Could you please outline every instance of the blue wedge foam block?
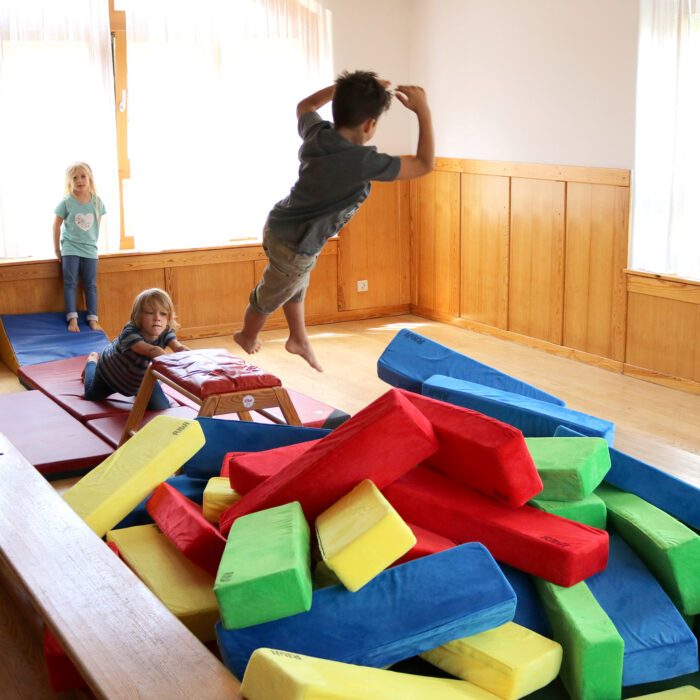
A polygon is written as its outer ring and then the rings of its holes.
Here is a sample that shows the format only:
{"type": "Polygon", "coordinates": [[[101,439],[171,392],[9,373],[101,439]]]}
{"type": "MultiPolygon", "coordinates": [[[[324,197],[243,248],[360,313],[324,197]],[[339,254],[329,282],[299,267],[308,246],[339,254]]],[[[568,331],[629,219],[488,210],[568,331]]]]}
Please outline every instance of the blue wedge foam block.
{"type": "Polygon", "coordinates": [[[393,386],[420,393],[422,383],[433,375],[438,374],[469,381],[533,398],[558,405],[565,405],[562,400],[529,384],[477,361],[407,329],[401,329],[388,345],[378,360],[377,369],[379,378],[393,386]]]}
{"type": "MultiPolygon", "coordinates": [[[[700,529],[700,488],[681,480],[676,477],[616,449],[610,447],[611,468],[605,476],[605,481],[621,489],[638,496],[695,529],[700,529]]],[[[555,432],[555,437],[581,437],[580,433],[560,425],[555,432]]]]}
{"type": "Polygon", "coordinates": [[[586,582],[591,592],[610,618],[624,641],[624,653],[622,685],[626,686],[662,680],[698,671],[698,653],[697,640],[676,608],[653,576],[634,552],[618,535],[610,532],[608,565],[605,570],[589,578],[586,582]]]}
{"type": "Polygon", "coordinates": [[[536,590],[530,574],[499,561],[499,566],[516,594],[517,598],[517,603],[513,622],[544,636],[552,638],[551,625],[536,590]]]}
{"type": "Polygon", "coordinates": [[[68,332],[65,314],[61,312],[47,312],[45,313],[1,315],[0,317],[6,334],[16,358],[18,367],[86,355],[94,351],[99,353],[110,341],[103,331],[91,330],[87,324],[85,312],[79,312],[78,321],[80,332],[68,332]]]}
{"type": "Polygon", "coordinates": [[[224,455],[229,452],[256,452],[321,438],[328,434],[331,430],[324,429],[228,420],[201,417],[196,419],[200,423],[205,439],[205,445],[183,465],[183,472],[192,478],[207,479],[220,475],[224,455]]]}
{"type": "MultiPolygon", "coordinates": [[[[169,478],[165,481],[171,486],[191,500],[201,505],[203,500],[203,493],[209,479],[199,479],[190,477],[184,474],[180,474],[169,478]]],[[[150,495],[137,506],[121,521],[116,525],[114,529],[118,529],[140,525],[149,524],[154,522],[146,507],[146,503],[150,497],[150,495]]]]}
{"type": "Polygon", "coordinates": [[[604,438],[611,446],[614,439],[614,424],[608,421],[560,406],[478,384],[435,374],[423,383],[422,393],[433,398],[472,409],[511,425],[521,430],[525,437],[552,437],[558,425],[564,425],[589,436],[604,438]]]}
{"type": "Polygon", "coordinates": [[[314,591],[312,605],[309,611],[275,621],[236,630],[226,630],[217,622],[217,640],[224,662],[238,678],[242,678],[249,659],[255,649],[262,646],[360,665],[382,667],[413,656],[452,640],[490,629],[512,620],[516,605],[515,593],[492,557],[483,545],[473,541],[384,570],[354,594],[339,584],[314,591]]]}

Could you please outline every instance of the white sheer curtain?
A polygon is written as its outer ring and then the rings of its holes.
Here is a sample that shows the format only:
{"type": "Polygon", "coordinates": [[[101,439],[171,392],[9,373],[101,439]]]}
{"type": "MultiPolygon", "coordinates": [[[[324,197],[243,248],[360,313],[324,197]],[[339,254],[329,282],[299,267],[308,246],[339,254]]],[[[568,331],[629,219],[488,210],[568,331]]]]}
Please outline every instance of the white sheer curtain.
{"type": "Polygon", "coordinates": [[[700,280],[700,0],[640,0],[640,22],[637,97],[635,169],[632,250],[632,266],[636,269],[700,280]]]}
{"type": "Polygon", "coordinates": [[[128,151],[131,179],[123,181],[126,235],[133,235],[137,250],[155,250],[229,244],[232,240],[258,239],[270,206],[287,194],[297,175],[299,138],[296,129],[295,106],[301,98],[333,81],[329,14],[316,0],[153,0],[119,0],[117,6],[127,12],[128,124],[128,151]]]}
{"type": "Polygon", "coordinates": [[[53,212],[63,193],[65,168],[78,159],[92,166],[98,191],[109,213],[103,219],[100,235],[100,247],[102,251],[119,247],[119,205],[117,171],[114,90],[111,55],[108,3],[87,0],[1,0],[0,5],[0,257],[54,257],[52,232],[53,212]]]}

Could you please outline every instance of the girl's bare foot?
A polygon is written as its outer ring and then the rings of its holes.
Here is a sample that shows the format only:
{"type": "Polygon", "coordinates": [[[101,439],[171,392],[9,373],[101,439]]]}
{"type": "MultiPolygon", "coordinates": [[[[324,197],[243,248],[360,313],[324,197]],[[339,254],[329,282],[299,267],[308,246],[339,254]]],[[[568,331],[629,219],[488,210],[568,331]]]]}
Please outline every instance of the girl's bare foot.
{"type": "Polygon", "coordinates": [[[89,319],[88,324],[92,331],[93,330],[99,331],[103,330],[102,328],[96,320],[90,320],[89,319]]]}
{"type": "MultiPolygon", "coordinates": [[[[88,356],[87,360],[86,361],[86,365],[91,362],[95,362],[96,363],[98,361],[99,357],[98,353],[94,352],[91,352],[88,356]]],[[[81,373],[81,380],[84,381],[85,373],[85,365],[81,373]]]]}
{"type": "Polygon", "coordinates": [[[249,354],[257,353],[262,348],[262,343],[258,336],[256,336],[252,339],[244,335],[242,331],[237,331],[233,336],[234,341],[238,344],[249,354]]]}
{"type": "Polygon", "coordinates": [[[71,318],[68,323],[68,331],[73,332],[80,332],[80,331],[77,318],[71,318]]]}
{"type": "Polygon", "coordinates": [[[320,372],[323,372],[323,368],[319,363],[309,341],[303,342],[297,341],[290,338],[286,341],[285,348],[288,352],[301,356],[313,368],[320,372]]]}

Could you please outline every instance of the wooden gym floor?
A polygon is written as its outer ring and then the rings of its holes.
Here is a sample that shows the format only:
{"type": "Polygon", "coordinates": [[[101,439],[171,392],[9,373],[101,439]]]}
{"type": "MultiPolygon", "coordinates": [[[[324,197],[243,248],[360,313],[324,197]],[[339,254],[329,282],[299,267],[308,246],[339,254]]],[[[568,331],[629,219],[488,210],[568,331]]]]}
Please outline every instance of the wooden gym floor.
{"type": "MultiPolygon", "coordinates": [[[[284,351],[287,330],[263,331],[263,350],[247,359],[281,378],[284,385],[353,415],[389,388],[376,374],[376,361],[398,330],[407,328],[562,398],[570,408],[613,421],[616,425],[615,447],[700,487],[700,396],[653,384],[503,340],[410,315],[389,318],[371,319],[310,327],[309,332],[316,354],[325,371],[319,374],[299,358],[284,351]]],[[[55,694],[50,690],[43,664],[41,641],[36,634],[36,622],[23,617],[6,589],[0,588],[0,684],[3,699],[33,699],[90,697],[82,693],[55,694]]],[[[243,354],[230,336],[184,341],[192,348],[224,348],[235,354],[243,354]]],[[[24,390],[13,373],[0,364],[0,394],[24,390]]],[[[70,485],[74,479],[53,483],[60,491],[70,485]]]]}

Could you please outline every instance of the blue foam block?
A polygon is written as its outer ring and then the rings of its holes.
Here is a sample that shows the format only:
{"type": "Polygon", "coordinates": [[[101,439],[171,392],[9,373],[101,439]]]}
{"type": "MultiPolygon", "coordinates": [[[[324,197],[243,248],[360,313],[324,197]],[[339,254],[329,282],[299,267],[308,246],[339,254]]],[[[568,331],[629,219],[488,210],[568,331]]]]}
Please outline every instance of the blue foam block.
{"type": "MultiPolygon", "coordinates": [[[[700,529],[700,488],[681,480],[676,477],[611,447],[610,451],[611,467],[605,477],[605,481],[621,489],[638,496],[693,528],[700,529]]],[[[555,437],[581,437],[580,433],[562,426],[555,431],[555,437]]]]}
{"type": "Polygon", "coordinates": [[[552,437],[558,425],[564,425],[578,431],[584,435],[604,438],[611,446],[614,439],[614,424],[608,421],[560,406],[474,383],[439,375],[434,375],[424,382],[422,391],[424,395],[480,412],[520,429],[525,437],[552,437]]]}
{"type": "Polygon", "coordinates": [[[339,584],[314,591],[312,605],[309,611],[275,621],[236,630],[226,630],[217,622],[217,640],[224,662],[237,677],[242,678],[249,659],[255,649],[262,646],[360,665],[382,667],[413,656],[452,640],[490,629],[512,620],[516,604],[515,593],[492,557],[483,545],[474,542],[458,546],[385,570],[354,594],[339,584]]]}
{"type": "Polygon", "coordinates": [[[237,421],[198,417],[205,439],[205,445],[183,465],[183,472],[192,478],[205,479],[220,475],[224,455],[229,452],[256,452],[321,438],[328,434],[331,430],[272,424],[262,424],[245,421],[237,421]]]}
{"type": "Polygon", "coordinates": [[[608,565],[605,570],[589,578],[586,582],[591,592],[612,621],[624,642],[624,652],[622,686],[653,682],[698,671],[698,653],[697,640],[676,608],[653,576],[634,552],[619,535],[610,532],[608,565]]]}
{"type": "Polygon", "coordinates": [[[422,383],[432,376],[438,374],[468,381],[534,398],[543,401],[563,406],[564,402],[560,399],[529,384],[477,361],[407,329],[401,329],[388,345],[378,360],[377,369],[379,378],[393,386],[420,393],[422,383]]]}
{"type": "Polygon", "coordinates": [[[552,638],[551,625],[545,611],[530,574],[499,561],[499,566],[516,594],[517,598],[517,604],[513,622],[544,636],[552,638]]]}
{"type": "MultiPolygon", "coordinates": [[[[184,474],[180,474],[166,479],[167,483],[191,500],[201,505],[203,500],[203,493],[209,479],[199,479],[190,477],[184,474]]],[[[146,503],[150,497],[150,494],[121,521],[112,529],[120,529],[133,526],[149,524],[154,522],[146,507],[146,503]]]]}
{"type": "Polygon", "coordinates": [[[91,352],[100,352],[110,341],[102,330],[91,330],[87,324],[85,312],[79,312],[78,321],[80,332],[68,332],[65,314],[61,312],[3,315],[0,318],[19,367],[85,355],[91,352]]]}

